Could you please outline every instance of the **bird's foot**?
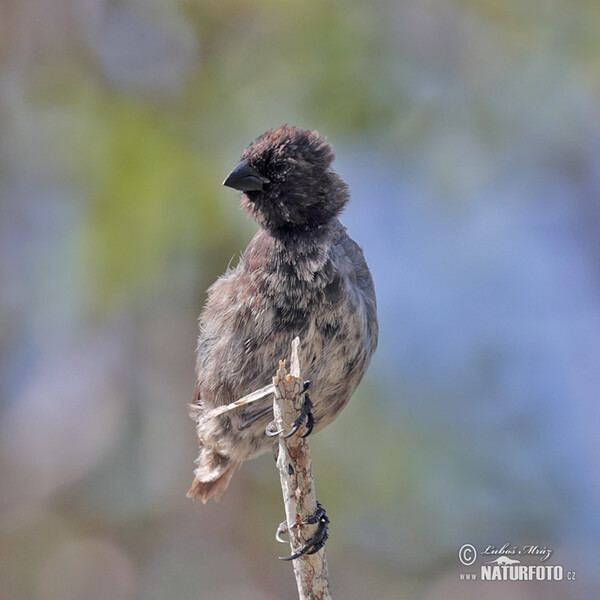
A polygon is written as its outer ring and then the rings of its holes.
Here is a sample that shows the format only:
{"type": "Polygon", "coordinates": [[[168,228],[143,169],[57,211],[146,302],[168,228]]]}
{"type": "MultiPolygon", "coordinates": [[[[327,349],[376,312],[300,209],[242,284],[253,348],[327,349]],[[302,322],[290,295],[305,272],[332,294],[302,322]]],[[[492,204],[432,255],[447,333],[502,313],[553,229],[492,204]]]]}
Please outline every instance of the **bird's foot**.
{"type": "Polygon", "coordinates": [[[313,404],[307,392],[311,384],[310,380],[305,382],[301,393],[304,397],[300,414],[297,419],[293,422],[291,431],[283,437],[288,438],[295,434],[306,419],[305,430],[301,437],[307,437],[312,431],[314,427],[315,421],[313,413],[313,404]]]}
{"type": "MultiPolygon", "coordinates": [[[[304,396],[300,414],[296,420],[292,423],[292,427],[289,433],[285,434],[283,438],[288,438],[295,434],[306,419],[306,430],[301,437],[307,437],[313,430],[315,423],[313,412],[312,413],[313,405],[307,391],[312,383],[309,381],[305,381],[301,394],[304,396]]],[[[276,422],[272,421],[267,426],[265,430],[265,435],[269,437],[275,437],[284,432],[282,430],[277,428],[276,422]]]]}
{"type": "MultiPolygon", "coordinates": [[[[291,555],[286,557],[279,557],[280,560],[289,561],[294,560],[302,556],[314,554],[323,548],[329,536],[328,527],[330,521],[325,510],[318,501],[315,513],[300,523],[292,526],[296,527],[313,524],[318,524],[317,529],[313,536],[306,541],[298,550],[291,555]]],[[[279,525],[276,534],[276,540],[282,543],[286,542],[281,536],[288,532],[288,526],[286,520],[279,525]]]]}

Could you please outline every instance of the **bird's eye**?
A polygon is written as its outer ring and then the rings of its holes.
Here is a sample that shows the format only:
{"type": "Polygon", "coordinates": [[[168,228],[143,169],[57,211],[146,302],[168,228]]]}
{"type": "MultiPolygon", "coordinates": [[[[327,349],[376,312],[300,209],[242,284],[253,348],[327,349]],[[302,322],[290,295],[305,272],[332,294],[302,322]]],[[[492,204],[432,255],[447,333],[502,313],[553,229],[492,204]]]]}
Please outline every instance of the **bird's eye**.
{"type": "Polygon", "coordinates": [[[273,178],[280,179],[284,178],[289,169],[287,163],[283,162],[275,162],[271,164],[270,169],[273,178]]]}

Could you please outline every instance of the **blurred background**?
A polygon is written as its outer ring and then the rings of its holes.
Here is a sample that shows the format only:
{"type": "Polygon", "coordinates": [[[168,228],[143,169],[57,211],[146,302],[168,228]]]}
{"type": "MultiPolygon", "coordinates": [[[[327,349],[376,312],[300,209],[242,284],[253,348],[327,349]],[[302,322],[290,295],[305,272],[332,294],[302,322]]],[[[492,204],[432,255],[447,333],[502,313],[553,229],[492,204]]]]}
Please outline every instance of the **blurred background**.
{"type": "Polygon", "coordinates": [[[283,510],[277,472],[269,456],[244,464],[220,504],[201,505],[186,499],[198,446],[187,411],[193,387],[197,320],[208,286],[245,247],[256,228],[238,208],[239,198],[220,184],[247,144],[266,129],[288,123],[321,131],[337,149],[336,169],[350,185],[353,199],[342,220],[363,248],[374,276],[379,301],[380,345],[368,374],[350,405],[330,428],[311,439],[318,493],[332,520],[328,556],[335,598],[442,599],[496,598],[585,600],[598,597],[600,548],[600,295],[600,4],[587,0],[240,1],[228,0],[3,0],[0,12],[0,596],[2,600],[174,600],[295,598],[292,568],[275,557],[287,553],[273,538],[283,510]],[[477,547],[534,544],[554,550],[549,563],[577,572],[577,583],[460,582],[459,547],[467,542],[477,547]]]}

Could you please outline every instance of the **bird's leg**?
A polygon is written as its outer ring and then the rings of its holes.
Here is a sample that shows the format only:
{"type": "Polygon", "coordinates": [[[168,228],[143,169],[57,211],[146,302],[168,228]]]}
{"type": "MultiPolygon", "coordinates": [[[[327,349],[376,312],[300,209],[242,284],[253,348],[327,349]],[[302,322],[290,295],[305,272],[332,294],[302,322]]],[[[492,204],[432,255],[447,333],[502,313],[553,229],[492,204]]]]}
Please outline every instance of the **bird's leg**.
{"type": "Polygon", "coordinates": [[[315,422],[314,416],[312,411],[313,407],[313,404],[307,392],[311,384],[311,381],[305,381],[300,395],[303,395],[303,402],[300,414],[297,419],[293,422],[291,431],[283,437],[288,438],[295,434],[306,418],[306,430],[301,437],[307,437],[312,432],[315,422]]]}
{"type": "MultiPolygon", "coordinates": [[[[318,524],[315,534],[310,538],[294,553],[287,557],[278,557],[282,560],[288,561],[296,559],[304,555],[309,555],[314,554],[323,548],[329,535],[328,528],[330,521],[325,510],[318,501],[315,513],[297,525],[292,525],[295,527],[312,524],[318,524]]],[[[288,527],[287,522],[282,522],[277,529],[276,536],[277,541],[282,542],[286,542],[280,536],[288,531],[288,527]]]]}

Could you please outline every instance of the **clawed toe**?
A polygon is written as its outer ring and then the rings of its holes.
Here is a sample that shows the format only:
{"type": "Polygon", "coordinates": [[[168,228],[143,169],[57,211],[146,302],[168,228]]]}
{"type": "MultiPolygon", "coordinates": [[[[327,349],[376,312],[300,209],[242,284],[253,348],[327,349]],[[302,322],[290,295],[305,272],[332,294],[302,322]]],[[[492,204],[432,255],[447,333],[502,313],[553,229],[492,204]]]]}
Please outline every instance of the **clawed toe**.
{"type": "MultiPolygon", "coordinates": [[[[313,411],[313,404],[307,392],[304,392],[304,400],[300,414],[297,419],[293,422],[291,431],[283,437],[288,438],[295,434],[306,419],[306,432],[300,437],[307,437],[312,432],[315,422],[313,411]]],[[[304,388],[307,389],[306,383],[304,388]]]]}
{"type": "MultiPolygon", "coordinates": [[[[313,412],[313,404],[307,392],[311,384],[311,381],[305,381],[301,392],[304,396],[304,399],[300,414],[292,424],[292,427],[289,433],[286,434],[282,437],[288,438],[296,434],[299,429],[306,420],[305,427],[306,431],[300,436],[304,438],[311,434],[315,424],[315,420],[313,412]]],[[[271,421],[265,429],[265,435],[269,437],[275,437],[283,433],[283,430],[278,428],[276,421],[271,421]]]]}
{"type": "Polygon", "coordinates": [[[305,438],[311,434],[314,427],[315,423],[314,415],[312,411],[312,404],[307,396],[308,403],[309,401],[311,407],[308,411],[307,415],[306,430],[300,437],[305,438]]]}
{"type": "Polygon", "coordinates": [[[282,433],[283,431],[282,429],[278,429],[276,421],[271,421],[267,426],[265,429],[265,435],[268,437],[275,437],[282,433]]]}
{"type": "MultiPolygon", "coordinates": [[[[280,560],[289,561],[294,560],[304,555],[310,555],[314,554],[323,548],[329,536],[328,527],[330,522],[325,510],[318,501],[315,513],[302,522],[301,525],[318,524],[315,534],[308,540],[294,553],[287,557],[279,557],[280,560]]],[[[277,529],[276,538],[278,541],[283,542],[280,536],[288,531],[287,522],[282,522],[277,529]]]]}
{"type": "Polygon", "coordinates": [[[276,532],[275,537],[276,540],[281,543],[286,543],[286,540],[281,537],[282,535],[287,533],[289,529],[288,528],[287,521],[282,521],[279,525],[276,532]]]}

